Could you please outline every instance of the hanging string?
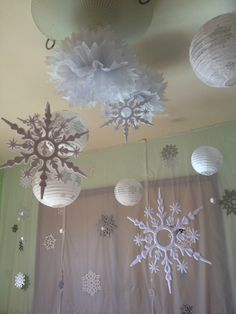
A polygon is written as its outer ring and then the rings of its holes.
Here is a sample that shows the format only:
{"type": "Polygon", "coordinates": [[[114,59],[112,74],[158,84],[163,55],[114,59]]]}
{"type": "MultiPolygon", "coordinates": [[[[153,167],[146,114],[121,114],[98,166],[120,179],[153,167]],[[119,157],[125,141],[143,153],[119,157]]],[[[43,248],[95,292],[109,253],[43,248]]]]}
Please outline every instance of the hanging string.
{"type": "Polygon", "coordinates": [[[61,270],[61,279],[59,284],[60,292],[60,296],[59,313],[61,314],[63,313],[62,310],[63,297],[64,283],[64,257],[65,245],[66,221],[66,210],[65,206],[62,211],[62,228],[60,231],[61,235],[62,233],[61,250],[60,258],[61,270]]]}
{"type": "Polygon", "coordinates": [[[145,206],[148,207],[149,207],[149,188],[148,171],[149,166],[148,163],[148,144],[147,139],[144,139],[145,145],[145,177],[144,181],[145,191],[145,206]]]}

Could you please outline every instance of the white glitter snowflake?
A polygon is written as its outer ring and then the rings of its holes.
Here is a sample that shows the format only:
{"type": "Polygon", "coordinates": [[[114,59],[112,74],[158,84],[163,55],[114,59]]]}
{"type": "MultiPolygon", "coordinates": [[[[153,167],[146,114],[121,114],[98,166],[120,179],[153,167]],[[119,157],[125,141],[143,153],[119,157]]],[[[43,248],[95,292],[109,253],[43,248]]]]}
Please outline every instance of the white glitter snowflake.
{"type": "Polygon", "coordinates": [[[130,265],[131,267],[147,258],[150,258],[149,268],[152,273],[159,271],[159,266],[163,266],[168,287],[169,293],[171,293],[171,283],[173,278],[172,273],[172,265],[176,263],[177,269],[182,273],[186,273],[188,269],[188,265],[183,258],[186,255],[196,260],[211,264],[211,263],[202,256],[199,252],[195,251],[191,248],[192,244],[199,240],[200,235],[197,230],[188,226],[189,224],[203,208],[201,207],[193,211],[189,212],[181,218],[177,216],[181,211],[180,207],[177,202],[170,206],[170,210],[168,214],[164,208],[163,200],[160,193],[160,189],[159,188],[157,203],[157,210],[155,214],[151,208],[145,208],[144,214],[147,219],[146,224],[142,221],[129,217],[127,217],[130,221],[142,231],[142,235],[138,233],[134,238],[135,244],[139,246],[144,245],[144,247],[142,251],[130,265]],[[164,233],[168,234],[168,242],[164,244],[160,242],[160,236],[164,233]]]}
{"type": "Polygon", "coordinates": [[[20,289],[22,289],[24,287],[25,283],[25,275],[23,273],[19,272],[15,277],[15,286],[20,289]]]}
{"type": "Polygon", "coordinates": [[[55,247],[56,240],[53,236],[52,234],[45,236],[45,238],[43,244],[47,250],[54,249],[55,247]]]}
{"type": "Polygon", "coordinates": [[[82,286],[83,284],[82,290],[86,292],[91,296],[93,296],[100,290],[102,290],[101,286],[100,275],[96,275],[93,271],[90,270],[88,273],[83,276],[82,277],[82,286]]]}
{"type": "Polygon", "coordinates": [[[98,222],[97,225],[98,231],[100,235],[100,236],[109,237],[110,237],[113,232],[117,227],[117,224],[116,226],[115,221],[113,215],[101,215],[101,217],[98,222]]]}

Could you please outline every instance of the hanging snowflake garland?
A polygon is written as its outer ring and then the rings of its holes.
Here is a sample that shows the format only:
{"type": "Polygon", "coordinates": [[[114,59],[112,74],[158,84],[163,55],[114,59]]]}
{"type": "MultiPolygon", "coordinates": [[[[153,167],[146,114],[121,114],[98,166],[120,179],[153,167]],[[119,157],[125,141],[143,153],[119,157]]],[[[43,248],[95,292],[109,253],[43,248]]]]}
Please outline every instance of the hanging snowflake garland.
{"type": "Polygon", "coordinates": [[[102,215],[97,224],[98,231],[100,235],[100,236],[107,237],[111,237],[111,235],[117,227],[117,224],[116,226],[115,221],[113,215],[102,215]]]}
{"type": "Polygon", "coordinates": [[[183,304],[180,309],[180,313],[181,312],[180,314],[190,314],[194,313],[191,311],[193,310],[193,306],[192,306],[188,304],[183,304]]]}
{"type": "Polygon", "coordinates": [[[236,190],[225,190],[225,194],[223,195],[221,200],[219,202],[220,206],[227,211],[227,215],[232,214],[230,213],[236,214],[236,190]]]}
{"type": "Polygon", "coordinates": [[[73,118],[68,119],[64,119],[63,123],[57,124],[57,116],[52,119],[49,102],[48,104],[47,102],[44,120],[40,120],[38,114],[31,116],[27,119],[19,119],[24,125],[28,127],[28,131],[20,127],[16,124],[10,122],[3,118],[1,119],[5,122],[22,137],[23,143],[19,143],[14,139],[9,141],[8,146],[13,150],[21,150],[20,155],[16,157],[12,160],[8,160],[5,164],[0,165],[0,168],[5,168],[20,164],[24,162],[28,165],[21,175],[22,178],[32,178],[36,172],[40,173],[40,179],[41,199],[43,198],[45,187],[46,189],[47,183],[48,175],[53,173],[58,180],[61,180],[61,176],[60,169],[66,167],[75,173],[77,173],[82,176],[86,176],[83,172],[69,160],[69,157],[78,157],[80,149],[74,148],[73,141],[78,138],[89,132],[75,133],[72,135],[66,135],[66,133],[70,129],[70,125],[73,118]]]}
{"type": "Polygon", "coordinates": [[[90,270],[88,273],[83,276],[82,277],[82,290],[86,292],[91,296],[93,296],[100,290],[102,290],[100,278],[100,275],[96,275],[93,271],[90,270]]]}
{"type": "Polygon", "coordinates": [[[26,290],[27,290],[30,284],[30,279],[28,274],[25,274],[21,272],[19,272],[15,277],[15,287],[19,289],[26,290]]]}
{"type": "Polygon", "coordinates": [[[182,257],[187,256],[193,258],[197,261],[201,261],[210,264],[212,264],[202,256],[199,252],[195,251],[191,248],[192,243],[198,242],[200,236],[197,230],[188,226],[190,222],[194,220],[196,216],[203,208],[201,207],[189,213],[181,218],[177,217],[181,210],[179,204],[175,202],[172,206],[171,204],[169,214],[165,211],[162,197],[159,188],[157,203],[157,210],[155,214],[152,208],[146,208],[144,214],[148,222],[146,223],[130,217],[127,217],[131,222],[141,230],[143,234],[137,234],[134,238],[135,244],[139,246],[144,245],[143,249],[141,252],[131,264],[131,267],[149,257],[151,260],[149,264],[149,268],[152,273],[159,271],[159,263],[163,266],[168,287],[169,293],[171,293],[171,283],[173,278],[172,273],[172,265],[175,264],[178,270],[182,273],[187,272],[188,268],[187,262],[182,257]],[[163,243],[161,239],[164,235],[168,240],[167,242],[163,243]]]}
{"type": "Polygon", "coordinates": [[[172,169],[176,167],[177,163],[177,161],[178,149],[176,145],[170,144],[168,146],[168,144],[162,149],[161,153],[161,157],[167,167],[172,168],[172,169]]]}
{"type": "Polygon", "coordinates": [[[133,54],[129,51],[127,44],[123,41],[116,38],[112,32],[107,28],[96,31],[84,31],[77,34],[73,34],[65,39],[53,50],[53,55],[47,58],[50,80],[69,103],[75,106],[86,107],[93,107],[98,102],[107,104],[122,101],[131,95],[135,90],[135,84],[139,75],[136,70],[136,59],[133,54]]]}
{"type": "Polygon", "coordinates": [[[52,234],[45,236],[45,238],[43,244],[47,250],[54,249],[55,247],[56,240],[53,236],[52,234]]]}

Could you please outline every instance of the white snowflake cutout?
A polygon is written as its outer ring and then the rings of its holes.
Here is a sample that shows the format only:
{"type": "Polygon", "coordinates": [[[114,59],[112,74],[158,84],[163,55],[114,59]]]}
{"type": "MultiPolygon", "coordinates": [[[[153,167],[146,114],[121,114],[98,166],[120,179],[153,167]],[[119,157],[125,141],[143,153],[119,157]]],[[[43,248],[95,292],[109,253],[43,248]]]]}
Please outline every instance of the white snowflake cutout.
{"type": "Polygon", "coordinates": [[[15,277],[15,286],[20,289],[22,289],[25,284],[25,275],[23,273],[19,272],[15,277]]]}
{"type": "Polygon", "coordinates": [[[56,240],[53,236],[52,234],[45,236],[45,238],[43,244],[47,250],[54,249],[55,247],[56,240]]]}
{"type": "Polygon", "coordinates": [[[93,296],[100,290],[102,290],[101,286],[100,275],[96,275],[93,271],[90,270],[88,273],[83,276],[82,277],[82,290],[86,292],[91,296],[93,296]]]}
{"type": "Polygon", "coordinates": [[[183,258],[186,256],[193,258],[197,261],[201,261],[210,264],[212,263],[207,260],[198,252],[193,250],[191,246],[199,240],[200,235],[197,230],[188,226],[189,224],[203,208],[201,207],[191,212],[181,218],[177,216],[181,211],[179,204],[175,203],[170,206],[169,212],[165,211],[162,197],[159,188],[157,203],[157,210],[155,214],[152,208],[145,208],[144,215],[147,219],[146,225],[143,221],[129,217],[126,217],[143,232],[134,236],[134,243],[139,246],[143,246],[143,250],[130,265],[131,267],[147,258],[150,258],[149,268],[152,273],[156,273],[160,270],[160,266],[164,267],[165,276],[168,286],[169,293],[171,293],[171,283],[173,278],[172,273],[172,265],[175,264],[178,270],[182,273],[187,273],[188,268],[188,264],[183,258]],[[168,234],[167,243],[161,243],[159,236],[164,233],[168,234]]]}

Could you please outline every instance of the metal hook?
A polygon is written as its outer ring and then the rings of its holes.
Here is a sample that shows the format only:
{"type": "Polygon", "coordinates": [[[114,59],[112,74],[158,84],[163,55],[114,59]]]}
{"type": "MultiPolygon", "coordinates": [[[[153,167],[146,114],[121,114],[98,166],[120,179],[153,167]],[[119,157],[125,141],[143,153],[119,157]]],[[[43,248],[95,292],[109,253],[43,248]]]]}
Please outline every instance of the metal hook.
{"type": "Polygon", "coordinates": [[[45,47],[47,50],[51,50],[55,45],[56,44],[56,40],[47,39],[46,42],[45,47]],[[51,45],[48,44],[52,43],[51,44],[51,45]]]}

